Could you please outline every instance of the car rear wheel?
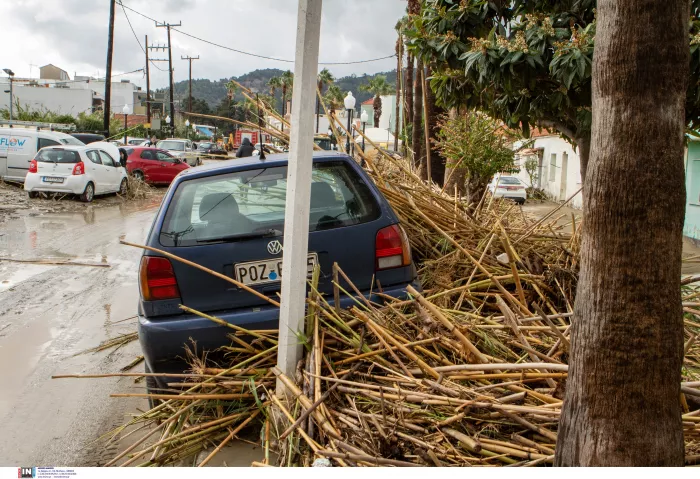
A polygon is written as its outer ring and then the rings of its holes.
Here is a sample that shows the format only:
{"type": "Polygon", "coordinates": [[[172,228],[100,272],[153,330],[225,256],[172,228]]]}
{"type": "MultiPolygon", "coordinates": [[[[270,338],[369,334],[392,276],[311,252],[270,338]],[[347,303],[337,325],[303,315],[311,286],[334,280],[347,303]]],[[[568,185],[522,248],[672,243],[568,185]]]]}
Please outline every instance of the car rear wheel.
{"type": "Polygon", "coordinates": [[[128,187],[128,183],[126,178],[123,178],[120,184],[120,188],[119,189],[118,194],[122,196],[126,196],[127,194],[128,187]]]}
{"type": "Polygon", "coordinates": [[[92,182],[89,182],[86,186],[84,191],[80,196],[80,200],[87,203],[91,202],[94,198],[94,186],[92,182]]]}
{"type": "Polygon", "coordinates": [[[137,170],[133,172],[133,177],[138,180],[143,181],[144,181],[144,175],[142,171],[137,170]]]}
{"type": "Polygon", "coordinates": [[[30,199],[34,199],[38,197],[39,195],[39,193],[37,192],[30,191],[28,192],[28,196],[30,199]]]}

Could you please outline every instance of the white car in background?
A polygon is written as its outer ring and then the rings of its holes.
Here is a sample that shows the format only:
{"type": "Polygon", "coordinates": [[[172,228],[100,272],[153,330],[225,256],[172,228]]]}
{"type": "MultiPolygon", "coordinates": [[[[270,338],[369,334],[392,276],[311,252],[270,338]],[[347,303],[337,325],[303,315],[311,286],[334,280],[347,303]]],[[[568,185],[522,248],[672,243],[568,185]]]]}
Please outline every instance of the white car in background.
{"type": "Polygon", "coordinates": [[[128,182],[126,169],[120,164],[118,148],[106,142],[99,142],[81,146],[54,146],[41,149],[31,161],[29,165],[29,171],[25,178],[24,187],[30,198],[35,198],[40,192],[63,193],[80,195],[80,199],[85,202],[91,202],[95,196],[112,193],[126,194],[128,182]]]}
{"type": "Polygon", "coordinates": [[[526,185],[518,178],[514,176],[496,175],[488,187],[489,190],[494,197],[500,197],[512,200],[520,204],[524,204],[527,198],[526,185]]]}
{"type": "Polygon", "coordinates": [[[157,142],[156,147],[167,151],[172,155],[185,161],[192,167],[201,165],[202,162],[197,153],[196,148],[190,140],[184,139],[171,138],[163,140],[157,142]]]}

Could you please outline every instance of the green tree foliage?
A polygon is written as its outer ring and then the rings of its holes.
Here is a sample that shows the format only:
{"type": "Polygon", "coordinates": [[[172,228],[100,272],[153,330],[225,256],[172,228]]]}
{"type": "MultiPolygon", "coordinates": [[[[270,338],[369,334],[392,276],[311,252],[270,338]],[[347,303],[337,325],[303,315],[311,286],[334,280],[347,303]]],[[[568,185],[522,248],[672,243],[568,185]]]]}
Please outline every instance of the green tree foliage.
{"type": "MultiPolygon", "coordinates": [[[[322,96],[324,92],[324,87],[331,84],[335,81],[334,77],[328,69],[324,68],[319,73],[317,79],[317,83],[318,91],[322,96]]],[[[320,102],[316,94],[316,132],[318,133],[320,121],[320,113],[321,107],[320,102]]]]}
{"type": "Polygon", "coordinates": [[[536,183],[539,177],[538,170],[539,172],[539,160],[535,157],[531,156],[526,159],[524,166],[526,173],[528,174],[530,186],[531,188],[535,188],[536,183]]]}
{"type": "Polygon", "coordinates": [[[372,94],[374,98],[373,102],[374,122],[374,127],[378,129],[382,111],[382,102],[380,97],[383,95],[389,95],[395,92],[395,85],[388,83],[386,77],[382,75],[377,75],[365,84],[360,86],[360,90],[372,94]]]}
{"type": "Polygon", "coordinates": [[[514,161],[514,152],[511,147],[513,139],[504,129],[500,122],[481,112],[470,111],[467,115],[459,115],[454,118],[444,117],[440,123],[440,129],[437,135],[436,145],[447,162],[448,168],[463,168],[466,172],[467,199],[471,203],[478,203],[492,177],[498,172],[511,171],[515,168],[514,161]]]}
{"type": "Polygon", "coordinates": [[[335,110],[340,108],[343,106],[344,96],[343,92],[338,85],[332,83],[328,88],[324,96],[324,101],[331,110],[335,110]]]}
{"type": "MultiPolygon", "coordinates": [[[[591,71],[596,25],[595,0],[548,0],[497,2],[482,0],[424,0],[419,15],[412,16],[405,31],[411,51],[434,65],[431,87],[435,93],[438,103],[447,108],[464,107],[486,111],[512,128],[520,128],[527,137],[532,126],[539,126],[555,129],[578,146],[584,180],[590,142],[591,112],[591,71]]],[[[692,0],[690,25],[691,77],[689,81],[686,109],[687,124],[695,131],[700,124],[700,1],[692,0]]]]}
{"type": "Polygon", "coordinates": [[[591,69],[595,28],[595,0],[490,2],[481,0],[426,0],[419,15],[413,16],[406,34],[412,51],[434,65],[431,86],[439,104],[447,108],[464,106],[486,111],[512,128],[520,128],[528,137],[530,126],[538,125],[556,129],[582,148],[582,171],[585,167],[590,136],[591,114],[591,69]]]}

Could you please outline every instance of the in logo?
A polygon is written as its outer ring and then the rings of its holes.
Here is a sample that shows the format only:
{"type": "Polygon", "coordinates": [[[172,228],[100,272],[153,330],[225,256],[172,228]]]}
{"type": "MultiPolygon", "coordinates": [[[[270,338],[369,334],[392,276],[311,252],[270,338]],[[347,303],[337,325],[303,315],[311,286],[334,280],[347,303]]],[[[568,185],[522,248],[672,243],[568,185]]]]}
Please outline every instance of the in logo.
{"type": "Polygon", "coordinates": [[[272,241],[267,244],[267,249],[270,254],[277,254],[281,253],[283,248],[281,243],[277,240],[272,241]]]}
{"type": "Polygon", "coordinates": [[[19,479],[26,478],[32,478],[36,477],[36,468],[34,467],[19,467],[18,470],[18,477],[19,479]]]}

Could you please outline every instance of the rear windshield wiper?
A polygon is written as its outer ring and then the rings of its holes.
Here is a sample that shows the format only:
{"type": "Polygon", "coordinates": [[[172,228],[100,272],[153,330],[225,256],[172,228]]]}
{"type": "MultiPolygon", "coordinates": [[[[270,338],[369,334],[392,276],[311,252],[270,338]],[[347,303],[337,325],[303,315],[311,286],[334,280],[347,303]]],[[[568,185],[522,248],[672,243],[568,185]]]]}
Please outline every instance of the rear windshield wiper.
{"type": "Polygon", "coordinates": [[[270,237],[274,236],[278,236],[282,234],[282,231],[274,229],[268,229],[268,230],[246,233],[234,235],[225,236],[217,238],[211,238],[207,239],[197,240],[198,243],[232,242],[250,239],[270,237]]]}

